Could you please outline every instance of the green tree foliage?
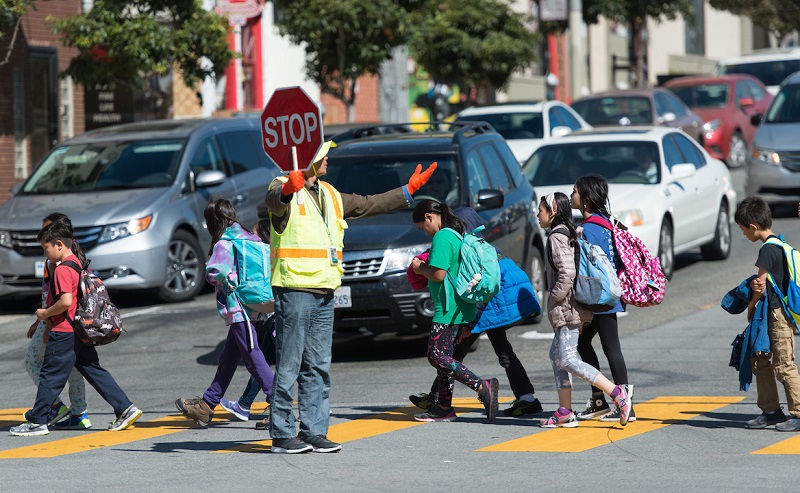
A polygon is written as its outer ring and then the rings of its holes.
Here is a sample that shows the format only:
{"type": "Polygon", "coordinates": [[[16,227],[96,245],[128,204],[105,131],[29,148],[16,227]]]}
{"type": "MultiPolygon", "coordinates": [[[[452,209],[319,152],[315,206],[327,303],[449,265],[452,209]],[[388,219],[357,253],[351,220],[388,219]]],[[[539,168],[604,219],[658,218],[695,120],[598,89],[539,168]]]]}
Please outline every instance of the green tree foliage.
{"type": "Polygon", "coordinates": [[[203,10],[200,0],[97,0],[89,13],[50,21],[66,46],[77,48],[79,52],[64,72],[79,83],[89,86],[97,84],[112,87],[119,84],[143,87],[145,78],[152,74],[165,75],[172,69],[176,69],[190,89],[205,78],[225,69],[235,54],[227,46],[228,22],[223,16],[203,10]],[[208,58],[212,66],[202,64],[202,57],[208,58]]]}
{"type": "Polygon", "coordinates": [[[710,5],[715,9],[728,11],[734,14],[750,18],[754,24],[766,30],[775,36],[779,41],[800,26],[800,2],[783,0],[762,0],[758,1],[748,0],[710,0],[710,5]]]}
{"type": "Polygon", "coordinates": [[[405,44],[408,13],[406,9],[409,3],[390,0],[284,0],[279,2],[279,31],[293,42],[305,46],[306,54],[306,76],[320,86],[322,92],[329,94],[343,102],[348,107],[348,120],[353,122],[357,78],[365,74],[378,74],[382,62],[390,58],[392,48],[405,44]]]}
{"type": "Polygon", "coordinates": [[[414,28],[410,43],[411,55],[437,82],[456,84],[462,87],[485,88],[502,88],[507,85],[513,73],[526,67],[534,60],[539,37],[529,29],[531,19],[527,16],[513,11],[508,0],[474,0],[467,2],[456,0],[430,0],[412,14],[414,28]]]}
{"type": "Polygon", "coordinates": [[[34,0],[0,0],[0,41],[8,34],[9,30],[13,29],[18,19],[26,12],[28,7],[32,2],[34,0]]]}

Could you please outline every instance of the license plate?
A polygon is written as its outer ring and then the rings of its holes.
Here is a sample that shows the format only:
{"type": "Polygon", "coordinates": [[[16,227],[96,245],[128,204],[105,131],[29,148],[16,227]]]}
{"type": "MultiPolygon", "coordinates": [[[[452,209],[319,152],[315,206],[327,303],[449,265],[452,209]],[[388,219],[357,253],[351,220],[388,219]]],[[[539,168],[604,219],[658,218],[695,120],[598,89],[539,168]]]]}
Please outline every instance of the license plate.
{"type": "Polygon", "coordinates": [[[334,295],[334,308],[345,308],[352,307],[351,288],[348,286],[343,286],[335,290],[334,295]]]}
{"type": "Polygon", "coordinates": [[[34,267],[34,274],[36,278],[43,278],[44,276],[44,270],[45,262],[43,261],[36,261],[34,267]]]}

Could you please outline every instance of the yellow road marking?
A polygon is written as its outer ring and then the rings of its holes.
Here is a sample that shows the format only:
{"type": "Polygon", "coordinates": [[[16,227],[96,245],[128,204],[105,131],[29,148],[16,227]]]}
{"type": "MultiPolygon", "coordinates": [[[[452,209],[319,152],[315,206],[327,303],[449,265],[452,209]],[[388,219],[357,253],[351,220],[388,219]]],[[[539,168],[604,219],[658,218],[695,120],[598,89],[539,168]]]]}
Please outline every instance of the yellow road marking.
{"type": "Polygon", "coordinates": [[[800,455],[800,436],[795,435],[788,439],[779,442],[770,446],[751,452],[751,454],[762,455],[800,455]]]}
{"type": "Polygon", "coordinates": [[[666,396],[635,404],[637,420],[623,427],[618,423],[607,423],[596,421],[585,421],[580,423],[579,427],[570,429],[562,428],[551,429],[513,440],[482,448],[476,451],[491,452],[581,452],[627,438],[666,427],[677,422],[688,420],[697,416],[743,400],[744,397],[666,396]]]}
{"type": "Polygon", "coordinates": [[[21,424],[25,421],[22,414],[30,408],[11,408],[9,409],[4,409],[0,410],[0,427],[13,426],[21,424]]]}

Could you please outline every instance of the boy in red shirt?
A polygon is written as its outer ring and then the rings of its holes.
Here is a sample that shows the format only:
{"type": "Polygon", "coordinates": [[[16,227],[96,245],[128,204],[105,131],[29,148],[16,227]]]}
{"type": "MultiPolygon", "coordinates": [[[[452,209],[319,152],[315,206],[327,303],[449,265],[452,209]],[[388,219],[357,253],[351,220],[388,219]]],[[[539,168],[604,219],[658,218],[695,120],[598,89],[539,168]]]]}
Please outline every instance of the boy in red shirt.
{"type": "Polygon", "coordinates": [[[74,320],[79,292],[79,273],[69,266],[59,268],[61,263],[67,260],[81,266],[80,260],[72,253],[73,230],[63,223],[54,222],[42,229],[37,237],[47,259],[54,265],[52,288],[48,293],[47,307],[36,310],[36,319],[50,322],[42,337],[47,346],[40,374],[40,380],[35,406],[25,414],[27,422],[10,429],[11,435],[22,436],[45,435],[49,433],[47,422],[51,404],[64,388],[73,365],[114,409],[117,419],[110,424],[108,430],[115,431],[126,429],[141,416],[142,411],[135,407],[110,374],[100,366],[96,348],[84,344],[75,337],[70,320],[74,320]]]}

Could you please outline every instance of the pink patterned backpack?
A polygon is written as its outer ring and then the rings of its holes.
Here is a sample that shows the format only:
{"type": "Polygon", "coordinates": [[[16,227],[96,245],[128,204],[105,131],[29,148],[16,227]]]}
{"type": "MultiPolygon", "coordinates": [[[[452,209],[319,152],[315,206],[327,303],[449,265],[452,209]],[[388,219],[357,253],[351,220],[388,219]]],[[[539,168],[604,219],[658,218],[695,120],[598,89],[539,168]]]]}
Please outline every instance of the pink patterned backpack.
{"type": "Polygon", "coordinates": [[[620,298],[624,303],[640,307],[646,307],[660,304],[664,298],[667,281],[661,268],[659,258],[651,256],[643,242],[637,237],[617,225],[613,225],[607,220],[599,216],[595,215],[586,219],[585,223],[594,223],[612,231],[614,242],[615,253],[621,261],[623,267],[617,272],[622,293],[620,298]]]}

